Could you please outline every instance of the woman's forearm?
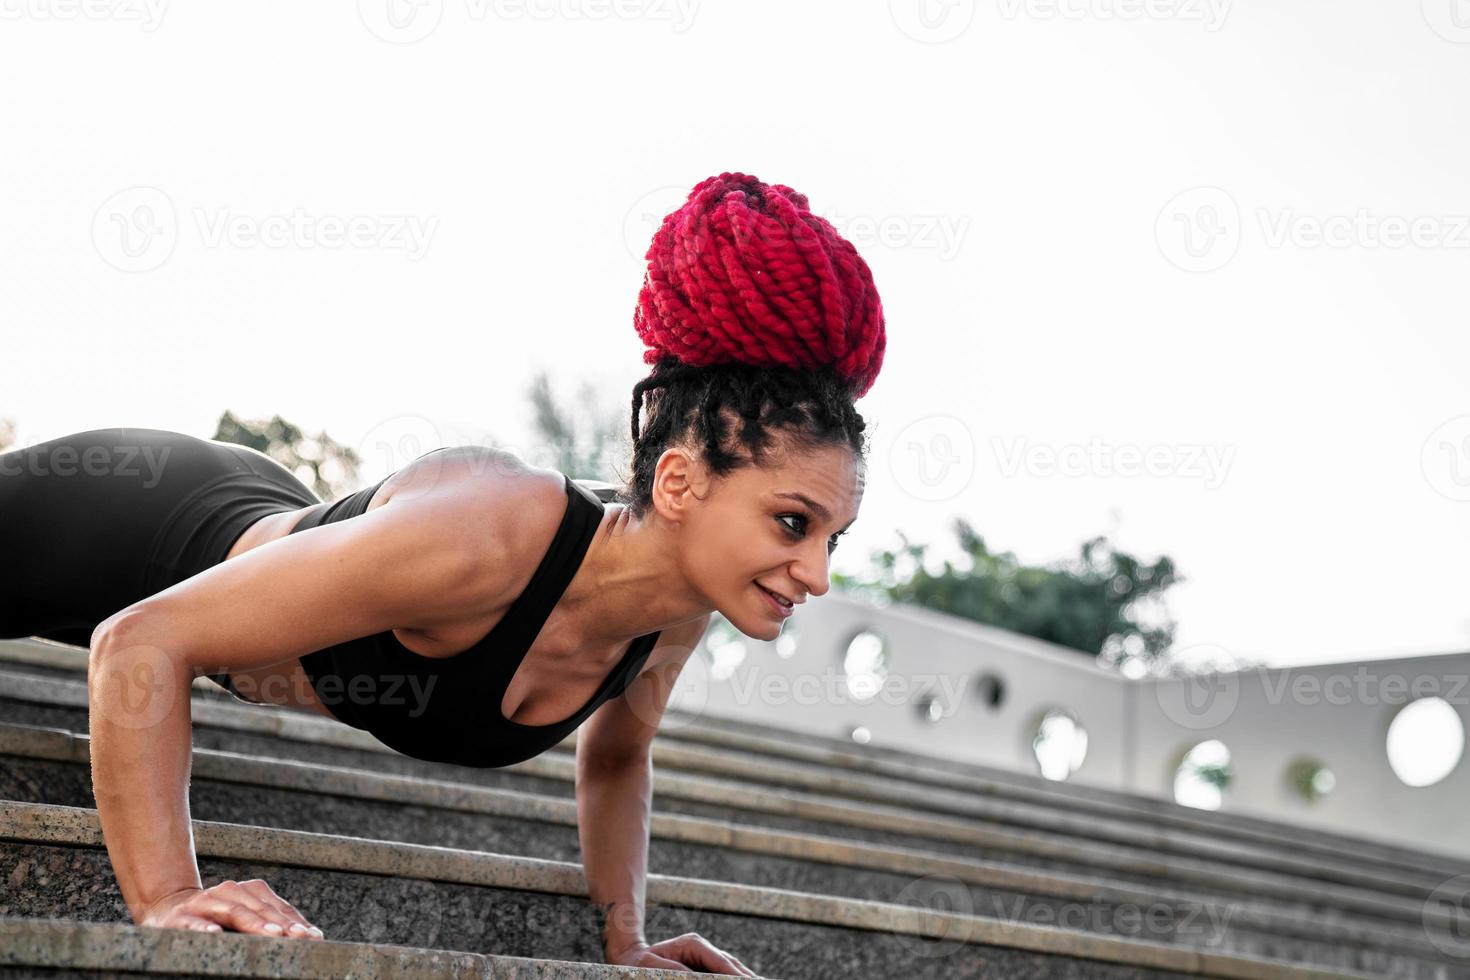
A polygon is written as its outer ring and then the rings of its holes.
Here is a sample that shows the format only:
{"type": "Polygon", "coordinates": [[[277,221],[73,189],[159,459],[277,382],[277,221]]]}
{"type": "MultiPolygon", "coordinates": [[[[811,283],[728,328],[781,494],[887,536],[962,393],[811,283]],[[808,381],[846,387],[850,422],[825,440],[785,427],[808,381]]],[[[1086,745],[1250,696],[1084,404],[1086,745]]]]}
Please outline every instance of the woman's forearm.
{"type": "Polygon", "coordinates": [[[93,789],[105,842],[120,890],[135,923],[152,902],[179,889],[201,887],[190,823],[188,785],[192,746],[190,691],[191,672],[175,662],[158,642],[125,625],[97,635],[92,648],[88,673],[89,723],[93,789]]]}
{"type": "Polygon", "coordinates": [[[600,766],[578,759],[576,791],[579,829],[584,869],[591,902],[605,909],[604,948],[609,958],[631,945],[646,941],[644,934],[645,892],[652,789],[652,757],[646,753],[617,766],[600,766]]]}

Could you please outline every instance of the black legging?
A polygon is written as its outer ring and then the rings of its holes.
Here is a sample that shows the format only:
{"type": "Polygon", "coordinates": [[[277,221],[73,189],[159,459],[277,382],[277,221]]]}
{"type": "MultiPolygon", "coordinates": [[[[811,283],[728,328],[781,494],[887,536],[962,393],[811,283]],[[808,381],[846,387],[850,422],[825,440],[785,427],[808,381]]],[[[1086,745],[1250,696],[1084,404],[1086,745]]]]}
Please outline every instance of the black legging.
{"type": "Polygon", "coordinates": [[[170,431],[144,428],[111,428],[75,433],[0,455],[0,638],[35,636],[88,647],[94,627],[114,613],[222,561],[242,532],[260,517],[319,503],[319,498],[283,466],[257,450],[170,431]]]}

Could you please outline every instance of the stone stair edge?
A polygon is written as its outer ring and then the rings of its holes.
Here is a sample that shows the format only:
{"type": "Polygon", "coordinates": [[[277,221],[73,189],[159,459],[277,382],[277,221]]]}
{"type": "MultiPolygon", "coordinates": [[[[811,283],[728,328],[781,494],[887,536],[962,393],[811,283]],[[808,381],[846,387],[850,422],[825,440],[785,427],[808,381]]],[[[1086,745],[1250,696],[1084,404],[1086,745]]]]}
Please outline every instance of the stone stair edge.
{"type": "MultiPolygon", "coordinates": [[[[1205,952],[1122,937],[1091,935],[1026,923],[999,923],[973,916],[879,902],[649,873],[645,898],[651,903],[826,926],[952,940],[961,935],[963,940],[1039,953],[1239,980],[1326,980],[1329,976],[1368,980],[1369,974],[1312,968],[1285,961],[1226,953],[1205,952]]],[[[571,863],[423,845],[197,820],[193,822],[197,856],[281,864],[324,870],[396,876],[411,860],[419,878],[586,898],[586,884],[581,868],[571,863]],[[324,861],[323,849],[337,860],[324,861]]],[[[0,805],[0,839],[23,843],[104,848],[101,828],[96,809],[10,802],[0,805]]]]}
{"type": "Polygon", "coordinates": [[[314,978],[326,976],[382,976],[387,975],[458,978],[582,978],[593,980],[668,980],[691,975],[686,972],[431,949],[398,945],[280,939],[232,932],[211,933],[113,923],[0,916],[0,966],[22,966],[62,969],[262,978],[314,978]]]}
{"type": "MultiPolygon", "coordinates": [[[[1364,836],[1314,828],[1239,812],[1179,812],[1185,808],[1162,798],[1073,782],[1062,784],[1002,769],[933,758],[882,746],[859,753],[839,741],[805,733],[783,733],[779,736],[739,720],[700,718],[692,723],[672,707],[667,715],[684,721],[659,737],[665,741],[687,741],[729,747],[742,745],[789,758],[805,756],[807,761],[830,766],[836,761],[856,772],[885,771],[890,765],[907,768],[895,778],[946,785],[958,789],[983,789],[999,796],[1022,797],[1036,802],[1098,805],[1114,814],[1138,814],[1218,837],[1223,828],[1229,835],[1283,847],[1304,847],[1362,862],[1365,848],[1377,852],[1371,859],[1397,871],[1407,859],[1419,870],[1439,874],[1449,867],[1470,873],[1470,860],[1463,855],[1426,848],[1416,848],[1364,836]]],[[[86,649],[37,638],[21,640],[0,640],[0,662],[63,666],[76,670],[86,670],[86,649]]],[[[228,703],[230,697],[205,678],[197,678],[194,687],[228,703]]],[[[562,745],[574,747],[577,734],[573,732],[562,745]]]]}
{"type": "MultiPolygon", "coordinates": [[[[840,820],[844,814],[868,827],[900,826],[909,831],[919,830],[941,839],[951,839],[949,832],[992,842],[999,841],[1024,850],[1044,843],[1018,831],[985,831],[969,826],[961,816],[905,810],[902,806],[839,801],[787,789],[783,795],[763,787],[769,795],[781,797],[794,805],[780,807],[778,812],[796,813],[811,819],[840,820]]],[[[329,745],[378,752],[391,752],[369,734],[303,713],[283,708],[272,710],[205,699],[194,703],[195,722],[329,745]]],[[[8,680],[22,697],[83,708],[86,704],[86,686],[78,680],[8,674],[0,669],[0,684],[8,680]]],[[[703,802],[720,795],[749,808],[756,800],[749,789],[662,768],[654,777],[670,792],[670,787],[697,787],[703,802]]],[[[1228,887],[1240,887],[1242,875],[1250,887],[1269,887],[1268,882],[1279,879],[1277,891],[1299,892],[1300,881],[1284,873],[1252,868],[1196,868],[1191,862],[1192,874],[1226,882],[1228,887]]],[[[1061,847],[1081,855],[1080,860],[1134,862],[1144,860],[1137,855],[1113,857],[1107,848],[1128,847],[1142,852],[1138,844],[1118,845],[1105,841],[1062,840],[1047,846],[1061,847]]],[[[550,753],[512,767],[522,772],[549,778],[571,779],[573,766],[550,753]]],[[[1325,887],[1341,890],[1363,888],[1360,884],[1328,882],[1311,886],[1318,896],[1325,887]]],[[[1178,875],[1183,869],[1180,858],[1172,864],[1168,873],[1178,875]]],[[[1428,892],[1436,885],[1420,881],[1414,885],[1428,892]]]]}
{"type": "MultiPolygon", "coordinates": [[[[1199,898],[1182,889],[1156,888],[1035,868],[802,833],[740,827],[727,822],[679,814],[655,814],[650,832],[661,838],[776,856],[798,853],[797,845],[810,845],[821,857],[802,852],[805,859],[862,869],[921,876],[943,874],[971,884],[1020,890],[1055,898],[1099,900],[1145,904],[1176,902],[1256,914],[1260,928],[1309,929],[1321,939],[1322,923],[1309,923],[1288,911],[1263,904],[1199,898]]],[[[575,801],[546,798],[516,790],[384,774],[314,762],[269,759],[210,749],[195,749],[193,779],[211,779],[299,791],[322,791],[337,795],[576,825],[575,801]],[[363,783],[384,783],[383,793],[362,794],[363,783]],[[261,778],[263,766],[275,772],[278,778],[261,778]],[[306,774],[307,787],[289,776],[306,774]],[[470,806],[476,799],[496,806],[470,806]]],[[[88,764],[87,736],[63,730],[0,723],[0,754],[88,764]]],[[[1379,946],[1418,951],[1403,935],[1363,923],[1341,924],[1342,939],[1369,940],[1379,946]]],[[[1302,901],[1321,898],[1318,892],[1304,887],[1299,896],[1302,901]]],[[[1404,907],[1406,920],[1420,912],[1404,907]]]]}

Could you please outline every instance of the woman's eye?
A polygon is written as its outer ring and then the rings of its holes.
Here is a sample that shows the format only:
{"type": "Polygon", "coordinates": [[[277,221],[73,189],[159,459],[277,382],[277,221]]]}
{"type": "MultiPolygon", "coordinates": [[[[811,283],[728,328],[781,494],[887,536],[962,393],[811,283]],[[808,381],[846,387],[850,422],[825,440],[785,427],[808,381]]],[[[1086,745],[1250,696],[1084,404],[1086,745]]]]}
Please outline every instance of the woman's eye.
{"type": "MultiPolygon", "coordinates": [[[[787,514],[779,516],[777,520],[784,521],[789,518],[802,522],[802,527],[805,527],[805,516],[796,514],[787,514]]],[[[783,527],[800,537],[801,535],[801,528],[793,528],[789,525],[783,523],[783,527]]]]}

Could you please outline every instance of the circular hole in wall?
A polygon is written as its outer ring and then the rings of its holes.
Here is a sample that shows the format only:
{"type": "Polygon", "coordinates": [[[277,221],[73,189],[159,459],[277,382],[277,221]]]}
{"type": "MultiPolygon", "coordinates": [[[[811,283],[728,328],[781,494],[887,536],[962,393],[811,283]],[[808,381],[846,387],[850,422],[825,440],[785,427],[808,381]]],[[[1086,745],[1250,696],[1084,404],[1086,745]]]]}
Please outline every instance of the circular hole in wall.
{"type": "Polygon", "coordinates": [[[1401,781],[1412,787],[1425,787],[1439,782],[1455,769],[1463,754],[1465,737],[1464,724],[1453,707],[1441,697],[1427,697],[1412,701],[1399,710],[1390,724],[1387,735],[1386,749],[1390,766],[1401,781]]]}
{"type": "Polygon", "coordinates": [[[845,651],[843,665],[848,693],[858,702],[866,702],[875,697],[888,673],[888,659],[886,641],[875,632],[864,630],[853,637],[845,651]]]}
{"type": "Polygon", "coordinates": [[[1031,743],[1033,757],[1042,775],[1048,779],[1065,780],[1081,766],[1085,758],[1087,746],[1087,733],[1075,716],[1063,709],[1053,709],[1046,712],[1038,722],[1031,743]]]}
{"type": "Polygon", "coordinates": [[[1326,765],[1315,759],[1298,759],[1289,765],[1286,771],[1286,779],[1291,793],[1297,798],[1307,803],[1315,803],[1330,794],[1335,787],[1336,776],[1326,765]]]}
{"type": "Polygon", "coordinates": [[[1176,802],[1189,807],[1214,810],[1222,805],[1225,793],[1233,777],[1230,752],[1227,746],[1219,740],[1212,739],[1198,743],[1185,753],[1175,771],[1173,792],[1176,802]]]}

